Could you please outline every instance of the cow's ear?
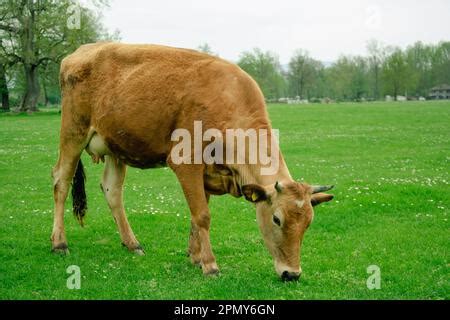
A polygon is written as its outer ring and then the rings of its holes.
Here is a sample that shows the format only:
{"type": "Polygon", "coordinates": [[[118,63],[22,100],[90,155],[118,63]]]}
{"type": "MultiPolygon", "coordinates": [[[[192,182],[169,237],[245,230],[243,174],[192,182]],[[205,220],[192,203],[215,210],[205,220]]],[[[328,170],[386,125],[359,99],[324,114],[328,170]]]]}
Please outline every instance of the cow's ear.
{"type": "Polygon", "coordinates": [[[254,203],[267,200],[268,196],[264,188],[263,187],[256,184],[247,184],[249,185],[244,185],[242,188],[242,192],[246,199],[247,200],[254,203]]]}
{"type": "Polygon", "coordinates": [[[315,206],[321,204],[321,203],[331,201],[334,197],[334,195],[325,193],[316,193],[311,196],[311,202],[312,206],[315,206]]]}

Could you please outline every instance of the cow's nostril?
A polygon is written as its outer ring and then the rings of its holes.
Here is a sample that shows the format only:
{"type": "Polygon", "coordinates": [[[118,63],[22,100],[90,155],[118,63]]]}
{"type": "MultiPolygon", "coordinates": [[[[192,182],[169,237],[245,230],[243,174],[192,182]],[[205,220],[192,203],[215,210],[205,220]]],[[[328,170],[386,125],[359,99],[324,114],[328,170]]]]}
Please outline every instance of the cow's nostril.
{"type": "Polygon", "coordinates": [[[299,279],[300,275],[300,273],[284,271],[281,276],[281,279],[284,281],[297,281],[299,279]]]}

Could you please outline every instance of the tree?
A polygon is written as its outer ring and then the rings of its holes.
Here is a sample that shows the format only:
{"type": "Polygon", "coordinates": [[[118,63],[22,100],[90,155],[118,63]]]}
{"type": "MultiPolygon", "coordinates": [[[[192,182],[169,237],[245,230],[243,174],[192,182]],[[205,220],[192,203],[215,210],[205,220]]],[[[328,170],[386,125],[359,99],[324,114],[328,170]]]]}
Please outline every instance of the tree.
{"type": "MultiPolygon", "coordinates": [[[[3,0],[0,4],[0,16],[2,17],[0,25],[1,39],[10,39],[9,45],[3,54],[4,57],[13,57],[23,68],[25,83],[25,88],[20,109],[24,111],[36,111],[40,92],[39,71],[42,66],[51,63],[59,63],[62,58],[82,43],[96,41],[104,36],[104,30],[99,23],[98,19],[92,11],[82,7],[77,2],[70,0],[23,0],[19,1],[9,0],[3,0]],[[78,25],[70,25],[71,18],[79,21],[78,25]]],[[[99,1],[98,5],[105,5],[106,1],[99,1]]]]}
{"type": "Polygon", "coordinates": [[[368,76],[366,60],[362,57],[341,56],[327,71],[327,83],[330,88],[330,92],[333,97],[340,100],[359,100],[368,95],[368,76]]]}
{"type": "Polygon", "coordinates": [[[307,52],[302,50],[297,50],[294,54],[289,63],[288,76],[289,85],[291,94],[298,96],[302,99],[306,96],[306,97],[310,98],[310,93],[315,86],[319,76],[319,70],[323,67],[322,63],[311,58],[307,52]]]}
{"type": "Polygon", "coordinates": [[[0,6],[0,75],[0,91],[2,103],[2,111],[8,111],[10,107],[9,93],[8,82],[8,71],[20,61],[20,57],[15,54],[15,43],[14,38],[10,35],[13,30],[13,25],[10,29],[3,21],[7,21],[10,14],[9,7],[12,3],[1,3],[5,6],[0,6]]]}
{"type": "Polygon", "coordinates": [[[217,54],[213,52],[211,46],[207,43],[206,42],[202,44],[197,47],[197,49],[198,51],[212,55],[217,55],[217,54]]]}
{"type": "Polygon", "coordinates": [[[367,96],[368,94],[368,69],[367,62],[365,58],[361,56],[353,57],[352,64],[352,78],[351,87],[352,95],[354,99],[359,100],[367,96]]]}
{"type": "Polygon", "coordinates": [[[370,40],[367,45],[367,50],[369,54],[368,58],[368,62],[370,73],[370,79],[372,90],[372,95],[375,100],[378,100],[380,96],[380,85],[381,71],[384,59],[384,51],[383,47],[381,43],[375,40],[370,40]]]}
{"type": "Polygon", "coordinates": [[[382,75],[385,86],[385,91],[389,94],[393,95],[395,100],[400,93],[404,93],[407,94],[407,90],[415,86],[415,78],[413,73],[410,67],[407,62],[406,56],[399,48],[395,48],[392,52],[386,59],[383,65],[382,75]]]}
{"type": "Polygon", "coordinates": [[[450,42],[448,41],[446,42],[441,42],[436,46],[432,55],[432,65],[431,72],[432,82],[433,86],[444,84],[450,84],[450,42]]]}
{"type": "Polygon", "coordinates": [[[59,63],[43,63],[40,69],[40,82],[42,89],[41,100],[43,105],[46,106],[50,103],[60,103],[59,82],[55,81],[59,76],[59,63]]]}
{"type": "Polygon", "coordinates": [[[17,58],[11,55],[7,54],[7,50],[8,42],[0,38],[0,85],[1,105],[3,111],[9,111],[10,107],[9,91],[7,75],[8,69],[12,67],[18,62],[17,58]]]}
{"type": "Polygon", "coordinates": [[[268,51],[264,52],[260,49],[256,48],[249,52],[243,52],[240,57],[238,64],[239,66],[253,77],[260,87],[266,99],[277,99],[285,94],[286,84],[282,74],[282,69],[278,57],[274,54],[268,51]]]}
{"type": "Polygon", "coordinates": [[[2,63],[0,63],[0,91],[2,106],[2,110],[5,111],[9,111],[10,107],[9,98],[9,93],[7,83],[5,65],[2,63]]]}
{"type": "Polygon", "coordinates": [[[311,88],[310,92],[310,96],[313,97],[319,98],[326,97],[328,98],[332,96],[331,93],[328,83],[327,75],[328,75],[327,71],[328,69],[321,63],[320,67],[317,71],[317,78],[314,87],[311,88]]]}

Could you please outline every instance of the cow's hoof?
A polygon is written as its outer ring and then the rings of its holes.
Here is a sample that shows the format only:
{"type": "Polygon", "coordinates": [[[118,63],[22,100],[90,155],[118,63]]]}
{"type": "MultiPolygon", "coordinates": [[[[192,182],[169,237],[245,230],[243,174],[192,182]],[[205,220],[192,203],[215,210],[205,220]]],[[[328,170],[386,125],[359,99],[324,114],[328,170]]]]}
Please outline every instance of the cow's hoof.
{"type": "Polygon", "coordinates": [[[221,275],[220,274],[220,273],[219,269],[212,269],[207,272],[204,272],[204,275],[209,277],[213,277],[221,275]]]}
{"type": "Polygon", "coordinates": [[[144,250],[140,244],[134,245],[127,245],[124,243],[122,243],[122,246],[126,247],[130,252],[132,252],[137,255],[141,256],[145,255],[145,251],[144,250]]]}
{"type": "Polygon", "coordinates": [[[221,273],[220,272],[216,264],[215,263],[206,267],[204,264],[202,267],[204,276],[217,276],[221,273]]]}
{"type": "Polygon", "coordinates": [[[145,252],[143,248],[139,247],[135,249],[134,248],[133,253],[139,256],[144,256],[145,254],[145,252]]]}
{"type": "Polygon", "coordinates": [[[53,246],[51,251],[56,254],[63,255],[69,255],[69,250],[67,244],[63,243],[61,244],[60,244],[53,246]]]}

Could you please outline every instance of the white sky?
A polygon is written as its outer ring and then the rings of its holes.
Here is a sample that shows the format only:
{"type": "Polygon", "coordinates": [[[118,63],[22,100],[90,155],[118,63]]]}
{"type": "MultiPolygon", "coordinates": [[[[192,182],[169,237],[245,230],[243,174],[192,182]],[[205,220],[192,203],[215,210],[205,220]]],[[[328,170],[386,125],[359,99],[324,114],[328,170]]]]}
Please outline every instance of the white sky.
{"type": "Polygon", "coordinates": [[[450,0],[343,0],[339,1],[325,0],[302,1],[298,0],[228,0],[224,1],[210,0],[111,0],[110,8],[104,11],[104,22],[111,31],[116,29],[120,31],[123,42],[134,43],[154,43],[195,49],[199,44],[207,42],[221,57],[235,62],[242,51],[258,47],[276,52],[283,64],[287,63],[293,52],[299,48],[306,49],[314,58],[324,61],[334,61],[341,53],[350,54],[364,54],[367,41],[374,38],[386,44],[404,47],[419,40],[428,43],[436,43],[441,40],[450,40],[450,0]]]}

